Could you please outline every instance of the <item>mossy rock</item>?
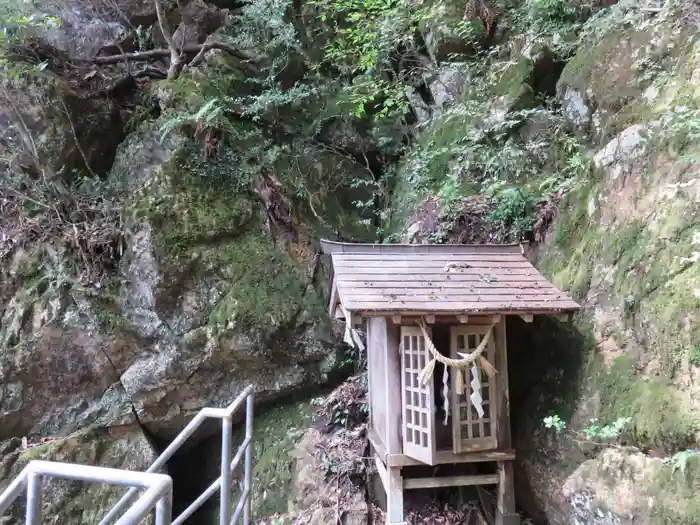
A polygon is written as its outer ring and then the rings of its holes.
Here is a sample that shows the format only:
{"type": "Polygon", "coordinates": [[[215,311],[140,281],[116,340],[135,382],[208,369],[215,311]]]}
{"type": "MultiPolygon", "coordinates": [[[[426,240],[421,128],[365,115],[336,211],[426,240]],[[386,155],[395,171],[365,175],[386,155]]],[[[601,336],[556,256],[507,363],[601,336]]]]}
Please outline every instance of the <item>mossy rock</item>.
{"type": "Polygon", "coordinates": [[[109,170],[119,143],[123,137],[121,117],[115,104],[106,99],[88,99],[75,93],[56,76],[47,73],[39,75],[30,75],[15,82],[8,79],[0,80],[0,101],[3,107],[19,108],[19,113],[0,114],[7,121],[24,127],[31,136],[32,148],[37,155],[30,154],[29,148],[19,136],[14,134],[14,125],[10,126],[10,140],[17,145],[8,153],[23,165],[32,167],[38,171],[47,170],[47,173],[61,173],[67,182],[92,173],[103,175],[109,170]],[[81,143],[76,147],[76,140],[81,143]]]}
{"type": "Polygon", "coordinates": [[[700,456],[692,450],[664,460],[650,457],[633,450],[611,448],[602,451],[595,459],[588,460],[571,475],[564,485],[563,490],[567,503],[567,513],[570,518],[598,525],[617,523],[624,525],[638,524],[645,525],[696,525],[700,523],[700,507],[696,499],[698,471],[700,467],[700,456]]]}
{"type": "Polygon", "coordinates": [[[477,40],[484,39],[487,35],[484,27],[480,20],[462,21],[464,13],[464,3],[449,1],[433,3],[430,17],[421,24],[428,52],[435,64],[451,61],[456,55],[459,60],[476,53],[478,47],[477,40]],[[469,30],[472,34],[474,40],[466,40],[460,31],[461,24],[470,25],[469,30]]]}
{"type": "Polygon", "coordinates": [[[694,443],[699,421],[695,416],[683,403],[683,399],[668,381],[658,378],[647,378],[639,375],[635,368],[635,363],[629,356],[616,357],[609,369],[598,358],[598,374],[589,378],[589,395],[599,395],[601,409],[599,413],[602,424],[610,424],[620,418],[632,418],[629,430],[635,443],[645,449],[680,450],[694,443]]]}
{"type": "Polygon", "coordinates": [[[698,482],[700,478],[700,455],[695,451],[684,451],[669,458],[664,465],[657,468],[652,479],[652,484],[646,492],[653,502],[649,523],[661,523],[669,525],[700,525],[700,503],[697,498],[698,482]]]}
{"type": "Polygon", "coordinates": [[[600,397],[600,417],[608,424],[622,417],[633,417],[633,443],[646,449],[655,448],[674,451],[694,442],[698,424],[690,409],[684,410],[686,397],[670,379],[687,357],[698,332],[694,321],[698,308],[698,299],[692,294],[700,277],[694,265],[682,262],[684,257],[689,257],[694,220],[686,207],[681,207],[686,226],[671,230],[664,226],[663,214],[659,213],[654,228],[638,219],[625,226],[617,225],[613,228],[598,223],[594,196],[600,191],[595,183],[571,195],[561,210],[554,236],[556,246],[551,246],[540,259],[544,272],[559,286],[583,301],[593,292],[599,309],[606,312],[597,322],[596,330],[604,335],[614,325],[618,331],[616,339],[624,355],[617,358],[611,366],[604,366],[601,361],[587,373],[588,397],[600,397]],[[650,377],[644,373],[644,363],[658,362],[657,373],[650,377]],[[670,237],[658,238],[659,231],[676,231],[670,237]]]}
{"type": "Polygon", "coordinates": [[[256,420],[256,435],[254,439],[253,452],[254,462],[253,479],[254,491],[252,501],[255,516],[266,516],[279,512],[287,512],[294,489],[293,478],[294,454],[306,430],[311,426],[313,418],[313,406],[308,400],[290,405],[278,407],[266,412],[256,420]]]}
{"type": "MultiPolygon", "coordinates": [[[[671,15],[643,23],[638,20],[631,24],[590,37],[567,63],[558,82],[557,89],[560,98],[566,107],[577,99],[577,104],[584,104],[595,117],[586,124],[593,124],[596,141],[604,143],[631,125],[653,118],[654,111],[643,97],[645,90],[654,83],[661,85],[673,84],[673,77],[679,64],[684,64],[688,56],[692,56],[693,27],[685,24],[683,17],[671,15]]],[[[615,16],[615,12],[611,10],[609,16],[615,16]]]]}
{"type": "Polygon", "coordinates": [[[262,204],[254,195],[250,178],[233,159],[207,160],[198,151],[190,147],[179,152],[137,194],[136,208],[139,216],[146,220],[154,232],[155,248],[161,267],[167,276],[158,295],[158,305],[166,315],[176,310],[182,288],[169,286],[192,278],[217,280],[220,296],[207,308],[210,326],[219,334],[235,326],[257,341],[263,341],[283,327],[293,327],[302,313],[318,321],[323,313],[322,301],[306,277],[307,266],[313,254],[309,239],[305,239],[299,234],[299,246],[286,250],[265,233],[264,212],[262,204]]]}

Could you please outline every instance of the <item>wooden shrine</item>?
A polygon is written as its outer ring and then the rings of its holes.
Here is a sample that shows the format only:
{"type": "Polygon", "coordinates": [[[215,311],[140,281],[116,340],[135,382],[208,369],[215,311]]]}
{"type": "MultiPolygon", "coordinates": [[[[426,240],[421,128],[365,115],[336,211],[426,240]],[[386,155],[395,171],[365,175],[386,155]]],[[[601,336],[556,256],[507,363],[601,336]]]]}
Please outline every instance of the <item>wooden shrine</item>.
{"type": "Polygon", "coordinates": [[[332,257],[332,288],[329,308],[332,316],[346,322],[345,340],[353,346],[364,345],[355,327],[365,326],[369,385],[370,426],[369,435],[378,472],[387,497],[387,525],[404,524],[403,493],[407,490],[439,487],[497,485],[496,525],[517,525],[521,522],[515,508],[512,463],[516,456],[511,443],[506,330],[507,316],[518,316],[530,323],[535,315],[554,315],[565,321],[580,306],[541,275],[524,256],[521,245],[413,245],[341,243],[322,240],[322,250],[332,257]],[[420,467],[439,465],[452,468],[449,475],[438,477],[420,467]]]}

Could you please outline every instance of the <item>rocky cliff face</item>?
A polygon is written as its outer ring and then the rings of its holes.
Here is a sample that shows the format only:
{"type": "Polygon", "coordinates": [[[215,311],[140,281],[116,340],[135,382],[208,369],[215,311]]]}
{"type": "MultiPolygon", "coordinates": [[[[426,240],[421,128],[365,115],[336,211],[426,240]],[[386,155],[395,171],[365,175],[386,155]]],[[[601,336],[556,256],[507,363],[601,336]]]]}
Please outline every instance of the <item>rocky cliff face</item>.
{"type": "MultiPolygon", "coordinates": [[[[64,20],[59,28],[39,35],[43,52],[50,56],[51,69],[37,80],[8,79],[13,90],[3,91],[4,124],[11,123],[3,157],[11,186],[4,186],[0,242],[0,436],[3,441],[4,487],[29,458],[48,458],[145,470],[157,454],[203,406],[226,407],[247,384],[254,384],[258,403],[281,402],[297,391],[311,392],[338,376],[345,354],[326,316],[327,271],[314,246],[320,231],[370,231],[358,223],[355,207],[345,197],[358,193],[345,185],[355,165],[319,147],[308,153],[301,163],[279,152],[280,171],[250,173],[256,159],[243,157],[244,144],[236,153],[222,145],[220,156],[207,149],[218,139],[210,136],[204,146],[184,124],[169,133],[162,132],[172,113],[197,103],[204,90],[227,77],[237,83],[237,64],[220,55],[189,71],[170,86],[123,77],[124,71],[96,69],[94,58],[138,50],[139,24],[156,32],[155,13],[140,3],[109,7],[79,2],[66,8],[45,5],[45,11],[64,20]],[[307,214],[284,177],[309,173],[301,182],[309,195],[321,191],[314,178],[332,184],[336,193],[316,205],[319,215],[307,214]],[[48,175],[72,197],[52,202],[55,192],[32,194],[30,209],[28,191],[48,175]],[[83,70],[78,80],[60,67],[71,60],[83,70]],[[51,444],[32,446],[47,437],[51,444]]],[[[122,491],[103,487],[77,498],[68,490],[52,491],[50,514],[67,523],[94,523],[122,491]]],[[[200,42],[220,25],[224,12],[210,5],[192,3],[187,10],[171,12],[173,27],[200,42]],[[219,24],[200,19],[202,12],[219,14],[219,24]]],[[[203,432],[194,438],[194,445],[208,436],[203,432]]],[[[254,136],[259,149],[266,138],[254,136]]]]}
{"type": "Polygon", "coordinates": [[[608,421],[622,417],[631,417],[628,440],[642,451],[622,452],[608,451],[582,465],[564,485],[564,495],[578,519],[593,523],[613,523],[612,517],[595,516],[600,505],[621,523],[695,523],[699,518],[693,502],[688,500],[698,436],[697,401],[698,299],[698,176],[695,162],[696,148],[693,128],[697,113],[693,78],[698,75],[695,60],[697,50],[691,43],[698,29],[694,15],[682,9],[664,11],[655,16],[629,13],[630,24],[585,44],[566,66],[558,85],[566,112],[590,115],[590,120],[572,118],[577,130],[592,137],[596,177],[571,196],[559,218],[552,240],[539,258],[557,283],[578,292],[589,313],[596,344],[585,375],[587,402],[576,407],[577,418],[599,417],[608,421]],[[603,472],[610,475],[606,490],[603,472]]]}
{"type": "MultiPolygon", "coordinates": [[[[507,74],[486,86],[489,103],[473,111],[464,100],[427,125],[422,140],[433,147],[465,136],[464,130],[447,127],[459,116],[493,115],[491,142],[477,138],[470,147],[450,147],[447,176],[476,181],[488,170],[477,153],[491,147],[501,158],[537,148],[537,140],[548,143],[547,156],[539,166],[510,164],[511,184],[524,190],[549,183],[550,174],[566,181],[568,167],[583,160],[587,165],[556,191],[530,207],[502,208],[503,194],[476,189],[474,197],[449,200],[448,186],[442,185],[443,195],[420,194],[407,187],[398,189],[397,204],[408,202],[397,231],[405,240],[457,242],[528,238],[536,244],[531,256],[554,283],[573,294],[585,308],[573,330],[545,322],[535,325],[536,335],[520,323],[508,328],[510,337],[517,341],[512,362],[511,389],[516,447],[519,453],[518,493],[526,512],[557,524],[698,523],[698,513],[692,497],[699,424],[696,413],[698,361],[698,205],[695,128],[697,116],[696,55],[697,18],[689,4],[668,5],[662,11],[642,11],[622,1],[588,21],[577,43],[561,47],[541,36],[518,36],[519,64],[500,66],[520,74],[507,74]],[[520,82],[535,86],[528,72],[543,67],[553,75],[558,108],[539,106],[536,99],[523,99],[520,82]],[[582,430],[624,420],[627,426],[612,445],[601,444],[582,430]],[[570,144],[562,143],[557,154],[557,138],[547,135],[559,115],[580,150],[572,157],[570,144]],[[560,435],[543,428],[543,417],[554,414],[563,416],[569,428],[560,435]],[[523,104],[540,115],[508,123],[523,104]],[[527,226],[518,232],[513,226],[519,214],[527,215],[527,226]],[[560,53],[561,67],[546,58],[548,52],[560,53]],[[506,128],[507,140],[494,134],[506,128]],[[497,116],[504,103],[509,115],[497,116]]],[[[410,179],[427,151],[416,148],[403,169],[410,179]]]]}

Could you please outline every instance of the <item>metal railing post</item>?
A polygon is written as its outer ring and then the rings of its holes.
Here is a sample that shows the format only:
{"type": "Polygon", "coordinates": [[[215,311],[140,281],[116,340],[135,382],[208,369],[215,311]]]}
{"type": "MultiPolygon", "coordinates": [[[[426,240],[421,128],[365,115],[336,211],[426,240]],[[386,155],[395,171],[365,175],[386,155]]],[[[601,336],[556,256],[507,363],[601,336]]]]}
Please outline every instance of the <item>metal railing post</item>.
{"type": "Polygon", "coordinates": [[[254,395],[252,392],[247,399],[246,408],[246,436],[247,446],[245,454],[244,479],[244,486],[243,495],[246,499],[243,511],[243,525],[250,525],[251,504],[252,494],[252,471],[253,467],[252,463],[253,455],[253,435],[254,395]]]}
{"type": "MultiPolygon", "coordinates": [[[[253,385],[248,385],[226,409],[203,408],[161,454],[147,470],[146,472],[151,473],[155,472],[162,468],[166,463],[194,433],[207,418],[217,418],[221,419],[232,416],[254,391],[253,385]]],[[[138,491],[135,489],[130,489],[117,503],[99,523],[99,525],[111,525],[114,521],[135,499],[138,491]]],[[[197,509],[189,509],[190,515],[197,509]]],[[[230,499],[228,508],[230,508],[230,499]]]]}
{"type": "Polygon", "coordinates": [[[0,511],[5,511],[20,495],[26,487],[26,493],[25,525],[40,525],[42,518],[42,483],[45,478],[51,478],[137,487],[146,491],[125,514],[122,518],[117,521],[117,525],[133,525],[148,516],[155,507],[157,525],[171,525],[172,479],[168,475],[137,472],[127,470],[39,460],[32,460],[0,496],[0,511]]]}
{"type": "Polygon", "coordinates": [[[171,486],[164,496],[157,502],[155,509],[155,521],[154,525],[171,525],[172,521],[172,503],[173,491],[171,486]]]}
{"type": "Polygon", "coordinates": [[[42,520],[42,475],[34,472],[29,472],[27,482],[27,496],[25,520],[25,525],[40,525],[42,520]]]}
{"type": "Polygon", "coordinates": [[[231,517],[231,475],[230,466],[232,459],[233,452],[232,437],[232,415],[222,419],[221,455],[220,474],[221,478],[220,493],[220,500],[219,525],[228,525],[231,517]]]}
{"type": "Polygon", "coordinates": [[[254,408],[254,386],[248,385],[227,408],[203,408],[159,456],[146,472],[133,472],[128,470],[35,460],[31,461],[0,495],[0,516],[6,511],[25,489],[27,490],[26,525],[40,525],[42,517],[42,481],[47,477],[130,486],[129,490],[101,521],[99,525],[133,525],[155,511],[155,525],[181,525],[218,491],[220,492],[220,524],[225,525],[237,524],[242,514],[244,525],[250,525],[251,517],[253,463],[253,451],[252,447],[254,408]],[[222,420],[220,477],[209,486],[192,504],[173,520],[172,511],[173,487],[171,478],[164,474],[156,474],[208,417],[222,420]],[[233,442],[233,417],[245,402],[246,407],[245,422],[245,439],[237,448],[234,457],[233,442]],[[232,486],[234,474],[243,459],[243,490],[233,510],[232,506],[232,486]],[[138,492],[144,488],[146,492],[139,497],[138,492]]]}

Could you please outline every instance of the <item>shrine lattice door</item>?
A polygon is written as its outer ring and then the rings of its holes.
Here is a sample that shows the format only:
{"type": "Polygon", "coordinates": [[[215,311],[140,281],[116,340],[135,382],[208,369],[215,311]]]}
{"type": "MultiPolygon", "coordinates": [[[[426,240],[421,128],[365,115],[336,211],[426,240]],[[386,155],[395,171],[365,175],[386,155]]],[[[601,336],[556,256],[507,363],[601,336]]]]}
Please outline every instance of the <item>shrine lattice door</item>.
{"type": "MultiPolygon", "coordinates": [[[[494,449],[498,446],[497,433],[497,419],[496,408],[493,404],[496,397],[495,380],[491,380],[485,372],[477,365],[476,370],[478,379],[476,382],[478,391],[481,395],[481,413],[471,399],[473,391],[473,370],[465,370],[463,374],[465,389],[462,395],[457,394],[456,387],[456,373],[451,373],[452,401],[453,449],[456,454],[473,451],[494,449]]],[[[470,353],[476,350],[488,331],[489,326],[453,326],[451,330],[451,357],[459,359],[458,353],[470,353]]],[[[483,354],[493,366],[496,362],[495,357],[496,350],[493,334],[483,354]]]]}
{"type": "Polygon", "coordinates": [[[419,327],[401,327],[401,361],[402,375],[403,453],[416,460],[431,465],[435,465],[436,459],[435,420],[435,407],[432,380],[426,386],[419,383],[418,376],[431,358],[426,346],[424,337],[419,327]]]}

